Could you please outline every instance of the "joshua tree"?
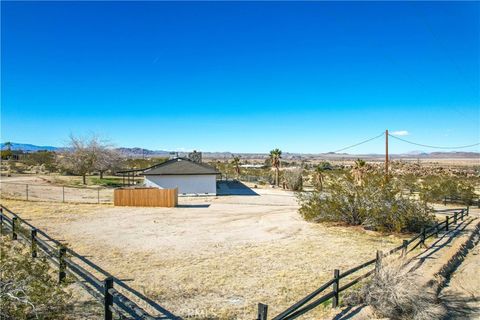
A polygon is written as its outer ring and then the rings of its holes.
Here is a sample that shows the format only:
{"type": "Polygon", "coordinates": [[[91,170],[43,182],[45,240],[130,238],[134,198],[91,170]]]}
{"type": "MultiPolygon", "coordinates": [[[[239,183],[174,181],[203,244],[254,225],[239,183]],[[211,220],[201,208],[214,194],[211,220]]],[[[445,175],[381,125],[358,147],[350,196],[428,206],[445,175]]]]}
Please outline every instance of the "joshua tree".
{"type": "Polygon", "coordinates": [[[279,185],[279,172],[280,162],[282,151],[279,149],[277,148],[270,151],[270,161],[271,165],[275,168],[275,182],[278,187],[279,185]]]}
{"type": "Polygon", "coordinates": [[[360,185],[362,185],[364,180],[364,177],[368,169],[365,161],[360,159],[357,159],[355,162],[353,167],[351,171],[354,178],[356,182],[360,185]]]}
{"type": "Polygon", "coordinates": [[[315,167],[314,177],[316,186],[319,192],[323,190],[324,175],[324,172],[325,170],[323,166],[319,165],[315,167]]]}
{"type": "Polygon", "coordinates": [[[232,164],[234,165],[235,170],[237,177],[237,179],[240,174],[240,156],[233,156],[232,164]]]}
{"type": "Polygon", "coordinates": [[[314,175],[313,180],[314,184],[318,191],[322,191],[325,178],[325,171],[330,169],[331,171],[332,167],[330,163],[326,161],[323,161],[317,165],[314,169],[314,175]]]}

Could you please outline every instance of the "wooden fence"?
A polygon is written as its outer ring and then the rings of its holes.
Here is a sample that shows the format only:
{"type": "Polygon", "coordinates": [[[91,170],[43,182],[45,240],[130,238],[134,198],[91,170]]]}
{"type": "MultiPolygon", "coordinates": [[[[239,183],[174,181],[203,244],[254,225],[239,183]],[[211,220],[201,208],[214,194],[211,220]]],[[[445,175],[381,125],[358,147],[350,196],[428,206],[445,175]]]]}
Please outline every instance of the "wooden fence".
{"type": "MultiPolygon", "coordinates": [[[[333,274],[333,278],[325,283],[317,289],[300,300],[284,311],[272,318],[272,320],[281,320],[294,319],[301,316],[329,300],[332,300],[332,307],[335,308],[339,306],[339,294],[373,274],[382,264],[382,258],[393,254],[401,250],[401,256],[406,256],[406,254],[421,245],[425,245],[425,240],[435,235],[438,236],[441,231],[448,231],[459,226],[459,222],[464,220],[469,214],[469,207],[462,209],[458,209],[450,216],[446,216],[444,221],[436,224],[428,228],[422,228],[421,232],[410,240],[404,240],[401,245],[392,249],[385,254],[381,251],[377,251],[375,258],[355,267],[343,272],[335,268],[333,274]],[[370,266],[374,266],[374,268],[362,274],[345,284],[340,285],[341,279],[364,270],[370,266]],[[325,293],[319,297],[318,297],[321,293],[325,293]],[[330,287],[332,289],[327,291],[330,287]]],[[[259,303],[258,308],[257,320],[268,320],[268,305],[259,303]]]]}
{"type": "MultiPolygon", "coordinates": [[[[141,293],[125,284],[122,280],[116,278],[86,258],[68,248],[61,242],[52,238],[44,232],[38,229],[2,205],[0,205],[0,234],[4,236],[7,231],[11,236],[12,240],[22,240],[30,245],[32,258],[36,258],[40,252],[50,260],[58,269],[58,278],[60,283],[65,281],[67,273],[72,275],[80,286],[88,292],[104,306],[104,319],[111,320],[113,312],[121,317],[119,318],[152,320],[157,319],[181,319],[141,293]],[[103,277],[103,281],[88,270],[92,270],[103,277]],[[157,315],[153,315],[144,309],[145,305],[157,315]]],[[[310,311],[328,300],[332,300],[332,307],[337,307],[339,303],[339,294],[373,274],[382,264],[382,259],[399,251],[405,256],[420,245],[425,245],[425,240],[433,236],[438,236],[439,232],[452,230],[458,228],[469,214],[469,208],[455,209],[452,215],[447,215],[443,221],[428,228],[422,228],[421,232],[411,239],[403,241],[402,245],[396,247],[385,253],[378,251],[375,258],[343,272],[335,268],[332,278],[317,289],[276,316],[271,319],[276,320],[294,319],[310,311]],[[370,266],[376,266],[343,285],[340,280],[352,275],[359,273],[370,266]],[[332,289],[325,293],[330,288],[332,289]]],[[[268,305],[259,303],[257,320],[268,320],[268,305]]]]}
{"type": "Polygon", "coordinates": [[[120,188],[114,190],[114,206],[132,206],[155,207],[174,207],[178,205],[178,188],[172,189],[146,188],[120,188]]]}
{"type": "Polygon", "coordinates": [[[467,201],[458,197],[444,197],[443,200],[443,204],[446,205],[448,204],[446,203],[464,204],[465,205],[476,205],[479,209],[480,207],[480,198],[474,199],[467,201]]]}
{"type": "Polygon", "coordinates": [[[63,284],[66,280],[66,275],[70,274],[76,282],[99,302],[104,308],[104,319],[112,320],[115,313],[121,319],[140,319],[144,320],[167,319],[179,320],[181,319],[141,293],[125,284],[125,282],[115,277],[83,256],[68,248],[61,242],[52,238],[47,234],[26,221],[2,205],[0,205],[0,235],[11,235],[12,240],[25,242],[30,246],[32,258],[37,258],[40,254],[46,257],[54,265],[58,268],[58,281],[63,284]],[[99,274],[103,279],[96,277],[93,273],[99,274]],[[151,309],[149,313],[145,308],[151,309]]]}

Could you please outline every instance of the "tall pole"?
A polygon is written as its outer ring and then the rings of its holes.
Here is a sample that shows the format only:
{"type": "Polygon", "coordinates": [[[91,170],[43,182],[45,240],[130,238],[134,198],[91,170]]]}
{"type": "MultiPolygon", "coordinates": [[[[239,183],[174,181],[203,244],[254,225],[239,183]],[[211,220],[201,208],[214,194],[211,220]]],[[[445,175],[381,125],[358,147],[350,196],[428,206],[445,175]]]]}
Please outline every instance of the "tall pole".
{"type": "Polygon", "coordinates": [[[385,132],[385,166],[385,172],[386,178],[388,178],[388,174],[389,160],[388,143],[388,128],[385,132]]]}

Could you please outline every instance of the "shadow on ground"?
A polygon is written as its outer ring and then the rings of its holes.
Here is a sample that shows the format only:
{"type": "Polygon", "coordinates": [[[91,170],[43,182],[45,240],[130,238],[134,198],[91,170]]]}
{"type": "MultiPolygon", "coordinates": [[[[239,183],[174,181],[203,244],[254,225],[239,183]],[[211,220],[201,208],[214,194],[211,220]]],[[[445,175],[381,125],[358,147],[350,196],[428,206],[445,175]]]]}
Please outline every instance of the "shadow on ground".
{"type": "Polygon", "coordinates": [[[469,297],[461,296],[450,294],[442,294],[439,298],[440,302],[446,307],[447,313],[443,319],[477,319],[472,317],[472,315],[478,315],[480,311],[478,305],[478,300],[474,297],[469,297]]]}
{"type": "Polygon", "coordinates": [[[218,196],[229,195],[236,195],[253,196],[257,196],[259,195],[255,191],[239,181],[217,181],[217,194],[218,196]]]}
{"type": "Polygon", "coordinates": [[[211,205],[209,204],[181,204],[177,205],[177,208],[207,208],[211,205]]]}

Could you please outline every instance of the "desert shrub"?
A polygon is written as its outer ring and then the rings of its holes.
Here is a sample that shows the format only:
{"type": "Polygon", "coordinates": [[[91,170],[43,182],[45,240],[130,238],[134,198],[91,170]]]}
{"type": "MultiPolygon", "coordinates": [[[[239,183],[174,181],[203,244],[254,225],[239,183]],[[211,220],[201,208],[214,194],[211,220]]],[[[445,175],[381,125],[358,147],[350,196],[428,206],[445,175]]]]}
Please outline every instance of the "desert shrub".
{"type": "Polygon", "coordinates": [[[360,184],[357,178],[347,173],[341,176],[331,177],[328,182],[328,193],[313,192],[309,193],[297,193],[300,206],[299,212],[307,221],[320,222],[326,221],[337,222],[342,222],[352,225],[362,225],[370,229],[381,231],[393,231],[397,232],[406,231],[418,232],[423,227],[433,223],[434,217],[425,203],[401,196],[401,188],[394,182],[386,183],[382,175],[372,173],[364,175],[360,184]]]}
{"type": "Polygon", "coordinates": [[[420,186],[419,182],[419,178],[416,175],[412,174],[404,174],[404,175],[396,177],[400,187],[408,192],[410,195],[419,190],[420,186]]]}
{"type": "Polygon", "coordinates": [[[44,166],[45,170],[50,171],[48,172],[53,172],[57,171],[57,165],[55,152],[47,151],[36,151],[38,152],[33,152],[26,155],[24,158],[23,162],[28,166],[44,166]]]}
{"type": "Polygon", "coordinates": [[[303,169],[299,168],[294,168],[296,169],[285,170],[283,173],[283,178],[288,189],[296,191],[298,191],[302,190],[303,186],[303,179],[302,177],[303,173],[303,169]]]}
{"type": "Polygon", "coordinates": [[[56,279],[51,273],[51,268],[45,258],[40,258],[32,259],[28,251],[22,244],[2,238],[1,245],[1,258],[0,297],[0,314],[2,319],[64,319],[70,297],[57,283],[56,279]]]}
{"type": "Polygon", "coordinates": [[[344,304],[351,305],[365,304],[371,306],[378,317],[396,320],[405,320],[409,319],[422,320],[429,320],[442,319],[446,311],[437,300],[434,290],[429,290],[423,287],[418,284],[418,275],[411,273],[399,263],[383,267],[363,286],[358,290],[347,293],[343,300],[344,304]]]}
{"type": "Polygon", "coordinates": [[[473,199],[475,196],[475,187],[473,182],[466,179],[449,176],[436,176],[425,178],[422,182],[419,195],[422,200],[426,202],[442,201],[445,197],[457,199],[466,204],[471,204],[473,199]]]}

